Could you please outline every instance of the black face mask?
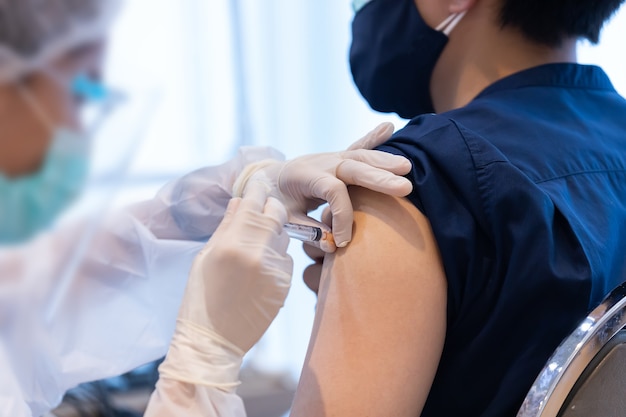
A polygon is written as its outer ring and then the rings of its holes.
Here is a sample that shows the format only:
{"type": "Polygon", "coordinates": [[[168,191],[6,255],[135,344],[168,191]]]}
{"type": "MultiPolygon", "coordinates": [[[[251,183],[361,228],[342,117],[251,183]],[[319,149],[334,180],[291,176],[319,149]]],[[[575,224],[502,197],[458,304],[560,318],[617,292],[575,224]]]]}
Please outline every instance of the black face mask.
{"type": "Polygon", "coordinates": [[[354,81],[360,92],[374,110],[382,112],[395,112],[401,117],[409,119],[421,114],[434,112],[429,85],[434,67],[448,40],[447,34],[462,17],[462,14],[451,15],[440,27],[450,24],[446,33],[431,28],[424,22],[413,0],[372,0],[356,13],[352,26],[353,37],[350,52],[350,65],[354,81]]]}

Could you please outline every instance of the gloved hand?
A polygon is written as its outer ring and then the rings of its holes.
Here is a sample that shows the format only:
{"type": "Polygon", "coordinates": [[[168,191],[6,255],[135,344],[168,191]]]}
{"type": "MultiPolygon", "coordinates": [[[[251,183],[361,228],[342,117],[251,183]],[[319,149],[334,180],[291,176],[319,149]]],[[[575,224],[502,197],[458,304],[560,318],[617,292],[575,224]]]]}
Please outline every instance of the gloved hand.
{"type": "Polygon", "coordinates": [[[313,292],[318,295],[325,253],[319,248],[304,242],[303,247],[305,254],[314,262],[303,270],[303,280],[306,286],[313,292]]]}
{"type": "Polygon", "coordinates": [[[262,336],[282,306],[289,290],[293,266],[292,259],[286,252],[290,240],[282,228],[287,219],[287,213],[283,205],[277,200],[268,196],[270,191],[264,183],[253,182],[248,185],[243,199],[235,198],[229,204],[224,219],[208,243],[195,259],[178,316],[176,329],[167,357],[159,369],[161,377],[188,383],[215,387],[228,391],[238,384],[238,374],[243,356],[262,336]]]}
{"type": "Polygon", "coordinates": [[[284,156],[275,149],[267,147],[241,147],[229,161],[217,166],[209,166],[198,169],[165,185],[153,199],[134,205],[132,209],[133,215],[137,220],[148,228],[157,239],[207,241],[220,223],[224,215],[225,208],[232,197],[233,184],[247,165],[258,161],[271,159],[284,160],[284,156]]]}
{"type": "Polygon", "coordinates": [[[321,228],[326,232],[330,232],[329,227],[310,218],[306,214],[325,202],[329,203],[333,215],[332,230],[334,240],[321,240],[320,247],[327,252],[332,252],[338,247],[346,246],[352,236],[353,211],[346,184],[360,186],[379,192],[395,196],[405,196],[411,192],[412,186],[408,179],[397,176],[407,174],[411,168],[410,162],[405,158],[378,151],[366,150],[385,142],[393,134],[393,124],[384,122],[371,132],[351,146],[348,151],[308,155],[284,162],[270,160],[262,161],[249,165],[236,180],[233,189],[233,196],[242,195],[251,179],[267,182],[272,189],[272,195],[279,199],[287,206],[290,222],[314,225],[321,228]]]}
{"type": "MultiPolygon", "coordinates": [[[[314,263],[306,267],[303,272],[303,280],[306,286],[317,295],[318,295],[321,280],[321,276],[325,254],[321,249],[308,243],[303,243],[303,249],[305,253],[314,263]]],[[[321,217],[321,221],[327,225],[332,223],[332,214],[328,206],[323,211],[321,217]]]]}

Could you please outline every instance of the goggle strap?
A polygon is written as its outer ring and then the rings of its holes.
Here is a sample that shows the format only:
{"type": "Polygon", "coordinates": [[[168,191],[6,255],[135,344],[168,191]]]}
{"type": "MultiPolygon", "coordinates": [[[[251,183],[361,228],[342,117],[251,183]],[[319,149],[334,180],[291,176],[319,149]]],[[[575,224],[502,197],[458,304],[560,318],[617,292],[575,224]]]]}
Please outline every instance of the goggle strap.
{"type": "Polygon", "coordinates": [[[37,117],[40,121],[48,130],[51,134],[54,130],[54,124],[46,111],[41,104],[27,88],[20,84],[17,84],[18,90],[21,96],[31,108],[34,112],[37,117]]]}

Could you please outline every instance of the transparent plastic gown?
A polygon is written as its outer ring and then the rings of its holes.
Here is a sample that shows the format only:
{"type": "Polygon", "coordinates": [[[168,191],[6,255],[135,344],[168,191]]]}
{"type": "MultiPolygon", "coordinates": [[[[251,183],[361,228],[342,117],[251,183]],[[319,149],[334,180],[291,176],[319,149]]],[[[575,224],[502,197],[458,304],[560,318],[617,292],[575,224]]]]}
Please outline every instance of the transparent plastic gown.
{"type": "MultiPolygon", "coordinates": [[[[282,155],[271,148],[242,148],[236,157],[223,165],[201,169],[168,184],[152,199],[110,214],[101,219],[88,219],[42,235],[24,246],[0,249],[0,369],[0,414],[14,417],[43,415],[58,404],[67,390],[81,383],[118,375],[165,355],[174,328],[179,306],[193,259],[220,222],[231,195],[232,185],[244,166],[252,162],[269,158],[283,159],[282,155]]],[[[241,401],[236,394],[162,380],[156,393],[158,406],[152,408],[151,417],[174,412],[178,399],[196,398],[199,415],[245,415],[241,401]]]]}

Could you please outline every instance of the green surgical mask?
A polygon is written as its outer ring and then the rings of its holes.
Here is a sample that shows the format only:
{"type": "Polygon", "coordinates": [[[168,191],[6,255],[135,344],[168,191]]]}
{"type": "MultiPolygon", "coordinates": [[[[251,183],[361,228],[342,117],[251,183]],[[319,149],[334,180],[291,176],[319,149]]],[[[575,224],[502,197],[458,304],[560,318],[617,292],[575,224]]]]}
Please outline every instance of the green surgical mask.
{"type": "Polygon", "coordinates": [[[88,174],[89,140],[77,133],[63,128],[54,130],[50,146],[42,166],[39,171],[31,175],[17,178],[8,178],[0,173],[0,245],[21,243],[34,236],[37,232],[50,226],[60,213],[72,203],[82,190],[88,174]]]}
{"type": "MultiPolygon", "coordinates": [[[[43,229],[49,227],[65,208],[69,206],[82,191],[88,175],[90,138],[106,114],[123,98],[121,94],[82,74],[77,74],[66,87],[71,94],[81,99],[83,111],[87,117],[83,121],[83,134],[55,125],[37,99],[26,87],[19,85],[22,98],[26,101],[51,134],[50,145],[42,166],[39,171],[31,175],[17,178],[8,178],[0,173],[0,245],[20,243],[27,240],[43,229]]],[[[54,74],[45,73],[53,79],[64,85],[54,74]]]]}

